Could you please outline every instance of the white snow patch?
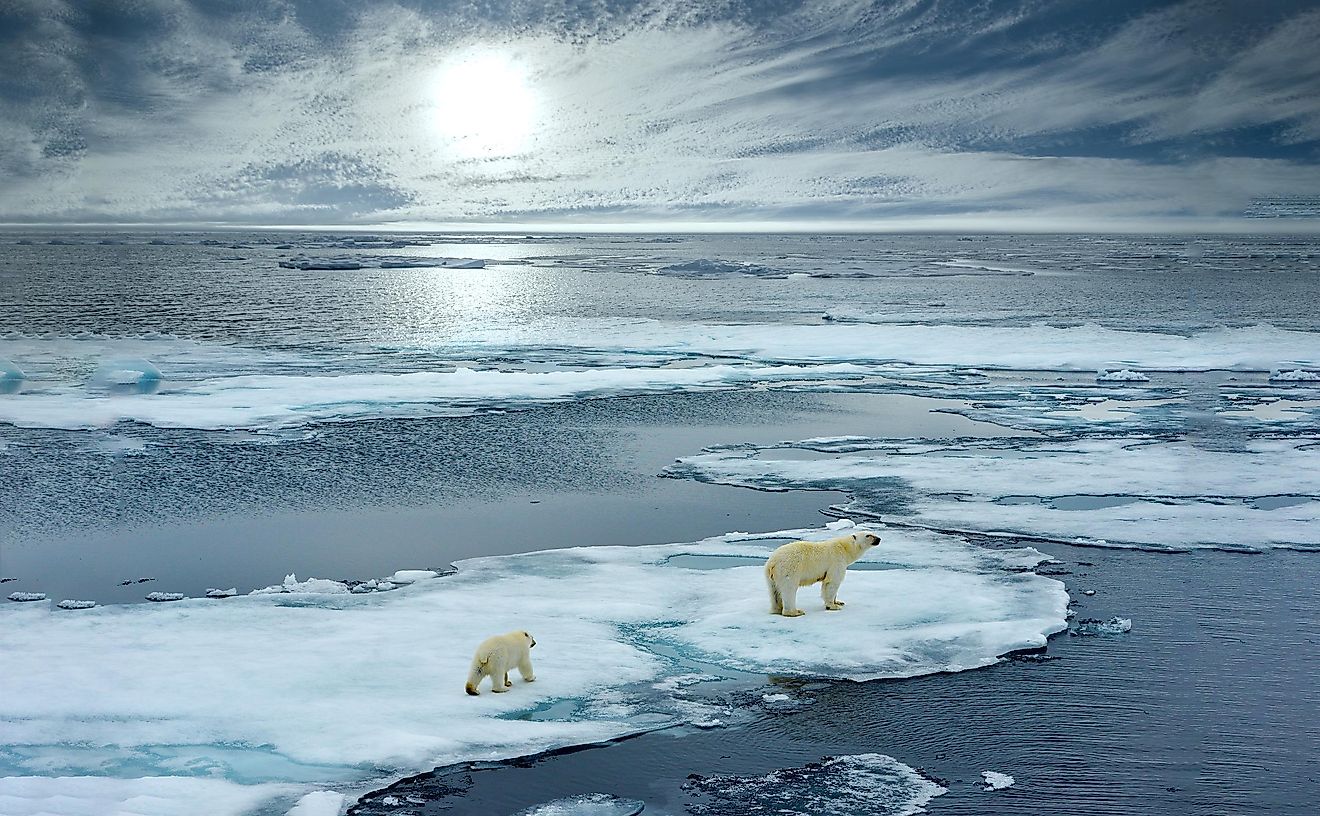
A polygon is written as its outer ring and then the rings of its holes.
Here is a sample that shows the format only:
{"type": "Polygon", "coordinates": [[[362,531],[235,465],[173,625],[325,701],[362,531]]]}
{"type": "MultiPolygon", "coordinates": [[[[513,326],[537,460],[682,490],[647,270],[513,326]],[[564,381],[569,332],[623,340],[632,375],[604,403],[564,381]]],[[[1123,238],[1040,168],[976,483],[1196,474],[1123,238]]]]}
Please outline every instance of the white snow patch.
{"type": "Polygon", "coordinates": [[[307,794],[300,798],[296,805],[287,812],[286,816],[339,816],[348,805],[346,794],[330,791],[316,791],[307,794]]]}
{"type": "Polygon", "coordinates": [[[415,569],[413,570],[398,570],[387,580],[395,584],[411,584],[423,580],[438,577],[439,573],[431,570],[423,570],[415,569]]]}
{"type": "Polygon", "coordinates": [[[833,530],[841,530],[851,528],[855,526],[854,522],[849,519],[839,519],[826,524],[826,528],[833,530]]]}

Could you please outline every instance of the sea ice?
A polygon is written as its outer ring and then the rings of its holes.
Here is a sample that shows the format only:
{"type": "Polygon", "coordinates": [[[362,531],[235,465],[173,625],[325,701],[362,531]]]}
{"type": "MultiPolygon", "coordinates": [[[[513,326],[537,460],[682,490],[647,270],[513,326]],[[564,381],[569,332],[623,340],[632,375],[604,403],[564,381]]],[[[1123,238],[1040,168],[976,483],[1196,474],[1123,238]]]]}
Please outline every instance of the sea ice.
{"type": "Polygon", "coordinates": [[[31,603],[0,608],[0,654],[24,654],[24,672],[0,672],[0,804],[0,812],[42,812],[41,806],[3,807],[39,788],[47,797],[96,787],[105,798],[92,813],[128,811],[141,796],[155,796],[153,813],[228,815],[254,809],[282,813],[308,792],[347,790],[385,774],[399,775],[461,761],[495,759],[610,738],[673,721],[709,721],[713,711],[684,704],[684,696],[652,686],[676,676],[740,671],[852,678],[895,677],[984,666],[1011,650],[1044,645],[1047,634],[1065,629],[1067,594],[1059,581],[1013,569],[1043,559],[1035,550],[983,550],[932,532],[889,530],[873,555],[886,569],[850,572],[844,586],[845,610],[828,613],[803,600],[808,615],[794,620],[768,615],[759,559],[785,540],[832,537],[836,531],[820,528],[708,539],[690,544],[582,548],[467,560],[445,580],[422,580],[393,593],[350,594],[337,581],[287,579],[303,589],[294,605],[285,593],[243,595],[219,604],[204,599],[91,609],[74,616],[31,603]],[[473,647],[488,635],[516,628],[529,628],[537,637],[535,684],[516,683],[509,693],[471,698],[461,692],[473,647]],[[741,556],[748,566],[692,571],[665,562],[681,554],[741,556]],[[565,584],[611,588],[579,604],[565,584]],[[543,718],[520,717],[567,701],[562,714],[543,718]],[[166,781],[189,769],[205,769],[205,779],[166,781]]]}
{"type": "Polygon", "coordinates": [[[236,586],[228,589],[208,588],[205,593],[205,597],[219,599],[233,597],[238,594],[236,586]]]}
{"type": "Polygon", "coordinates": [[[665,276],[701,278],[737,276],[762,277],[784,277],[788,274],[783,270],[756,264],[706,259],[695,260],[668,265],[654,270],[653,274],[665,276]]]}
{"type": "MultiPolygon", "coordinates": [[[[901,513],[885,517],[895,522],[941,529],[1042,538],[1046,540],[1100,542],[1096,546],[1170,548],[1214,547],[1237,549],[1320,544],[1320,448],[1307,438],[1252,438],[1231,449],[1205,448],[1191,442],[1141,437],[1110,437],[1074,440],[986,439],[943,443],[896,440],[848,441],[830,459],[774,459],[777,446],[713,448],[666,467],[664,475],[764,489],[826,489],[847,491],[855,497],[844,512],[865,512],[869,502],[902,498],[901,513]],[[1252,505],[1261,496],[1305,496],[1314,499],[1263,511],[1252,505]],[[1023,496],[1027,486],[1043,495],[1023,496]]],[[[836,451],[832,440],[806,440],[792,444],[801,449],[836,451]]]]}
{"type": "Polygon", "coordinates": [[[65,599],[56,604],[57,608],[68,610],[80,610],[93,608],[98,605],[96,601],[86,600],[81,600],[65,599]]]}
{"type": "Polygon", "coordinates": [[[395,584],[411,584],[423,580],[438,577],[439,573],[431,570],[417,569],[413,570],[398,570],[386,580],[395,584]]]}
{"type": "Polygon", "coordinates": [[[596,793],[560,799],[537,805],[520,811],[513,816],[635,816],[643,812],[645,805],[642,801],[625,799],[608,794],[596,793]]]}
{"type": "Polygon", "coordinates": [[[1013,785],[1016,782],[1013,776],[998,772],[986,770],[988,771],[982,771],[983,782],[982,783],[984,789],[992,791],[1005,789],[1013,785]]]}
{"type": "Polygon", "coordinates": [[[1120,369],[1109,369],[1100,371],[1095,379],[1099,382],[1149,382],[1150,378],[1145,374],[1126,368],[1120,369]]]}
{"type": "Polygon", "coordinates": [[[154,602],[170,602],[183,600],[186,596],[182,593],[165,592],[155,591],[146,595],[144,599],[154,602]]]}
{"type": "Polygon", "coordinates": [[[345,583],[326,579],[313,578],[300,582],[296,579],[296,575],[291,573],[285,577],[283,583],[254,590],[248,594],[255,595],[299,593],[318,594],[337,594],[350,592],[349,588],[345,583]]]}
{"type": "Polygon", "coordinates": [[[686,811],[694,816],[904,816],[925,812],[925,806],[935,797],[947,792],[946,788],[922,776],[913,769],[887,756],[875,753],[826,758],[822,761],[797,768],[777,770],[762,776],[691,776],[683,788],[698,801],[686,804],[686,811]]]}
{"type": "Polygon", "coordinates": [[[287,811],[286,816],[340,816],[346,803],[346,796],[342,793],[330,791],[314,791],[301,797],[295,806],[287,811]]]}
{"type": "Polygon", "coordinates": [[[8,596],[8,600],[18,602],[28,602],[43,601],[47,597],[45,593],[29,592],[21,592],[17,591],[12,593],[8,596]]]}
{"type": "Polygon", "coordinates": [[[1071,634],[1085,636],[1121,634],[1131,631],[1132,627],[1131,619],[1114,616],[1106,621],[1093,618],[1085,618],[1077,621],[1074,627],[1069,630],[1071,634]]]}
{"type": "Polygon", "coordinates": [[[1320,382],[1320,372],[1311,371],[1300,369],[1292,370],[1281,370],[1273,372],[1269,378],[1271,382],[1320,382]]]}

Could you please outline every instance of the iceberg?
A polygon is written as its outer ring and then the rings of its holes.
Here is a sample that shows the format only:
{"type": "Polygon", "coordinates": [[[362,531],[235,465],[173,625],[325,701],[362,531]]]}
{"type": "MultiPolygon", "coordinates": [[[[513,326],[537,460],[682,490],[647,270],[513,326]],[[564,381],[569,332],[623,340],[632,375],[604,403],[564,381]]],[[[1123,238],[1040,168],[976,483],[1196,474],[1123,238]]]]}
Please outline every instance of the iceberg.
{"type": "Polygon", "coordinates": [[[504,758],[612,738],[677,722],[712,722],[710,706],[693,706],[672,678],[703,674],[747,679],[746,672],[863,679],[963,670],[993,664],[1005,653],[1044,645],[1049,634],[1065,630],[1068,595],[1059,581],[1017,569],[1044,559],[1031,549],[979,550],[958,538],[920,531],[889,531],[874,555],[882,569],[852,571],[843,587],[848,607],[832,613],[806,603],[807,615],[793,620],[768,614],[760,562],[782,541],[835,535],[825,527],[717,537],[694,543],[583,548],[466,560],[453,576],[410,583],[388,593],[354,594],[325,579],[287,580],[307,592],[242,595],[220,603],[195,597],[166,604],[98,607],[71,616],[34,603],[0,608],[0,653],[24,655],[24,672],[0,672],[0,813],[44,812],[41,804],[12,804],[36,797],[99,797],[84,812],[113,812],[149,795],[159,813],[229,816],[256,808],[282,813],[311,792],[344,792],[441,765],[504,758]],[[490,633],[527,628],[536,636],[536,681],[497,695],[469,698],[462,689],[473,647],[490,633]],[[687,569],[668,562],[679,555],[739,556],[726,569],[687,569]],[[579,604],[564,587],[569,582],[613,588],[579,604]]]}

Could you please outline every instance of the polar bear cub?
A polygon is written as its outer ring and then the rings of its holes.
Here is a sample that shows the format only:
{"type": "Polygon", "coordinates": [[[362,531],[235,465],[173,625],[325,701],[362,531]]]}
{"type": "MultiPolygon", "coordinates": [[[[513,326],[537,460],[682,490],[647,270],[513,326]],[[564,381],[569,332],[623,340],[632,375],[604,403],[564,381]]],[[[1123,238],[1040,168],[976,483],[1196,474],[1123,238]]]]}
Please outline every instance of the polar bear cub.
{"type": "Polygon", "coordinates": [[[788,617],[800,616],[805,613],[796,607],[796,594],[799,587],[822,582],[821,594],[827,610],[839,610],[845,603],[835,597],[848,567],[882,539],[871,533],[860,532],[824,541],[796,541],[780,546],[770,556],[764,570],[770,593],[770,612],[788,617]]]}
{"type": "Polygon", "coordinates": [[[465,689],[468,695],[479,695],[478,687],[484,677],[491,677],[493,693],[504,693],[512,684],[507,674],[516,666],[524,681],[531,682],[535,679],[530,658],[530,649],[536,645],[534,638],[527,631],[514,631],[488,638],[478,646],[474,656],[465,689]]]}

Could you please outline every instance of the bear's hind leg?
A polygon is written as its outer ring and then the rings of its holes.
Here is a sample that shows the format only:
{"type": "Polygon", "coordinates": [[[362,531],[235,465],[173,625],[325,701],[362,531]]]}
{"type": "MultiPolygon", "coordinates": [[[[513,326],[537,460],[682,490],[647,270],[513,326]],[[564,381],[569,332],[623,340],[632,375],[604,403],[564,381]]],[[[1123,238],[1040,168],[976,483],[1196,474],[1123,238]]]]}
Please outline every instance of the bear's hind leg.
{"type": "Polygon", "coordinates": [[[789,579],[788,581],[776,582],[776,588],[781,598],[782,610],[780,614],[787,617],[796,617],[804,614],[802,610],[796,608],[796,593],[798,588],[796,580],[789,579]]]}
{"type": "Polygon", "coordinates": [[[770,595],[770,613],[775,615],[783,613],[783,602],[778,588],[773,580],[767,575],[767,583],[770,595]]]}

